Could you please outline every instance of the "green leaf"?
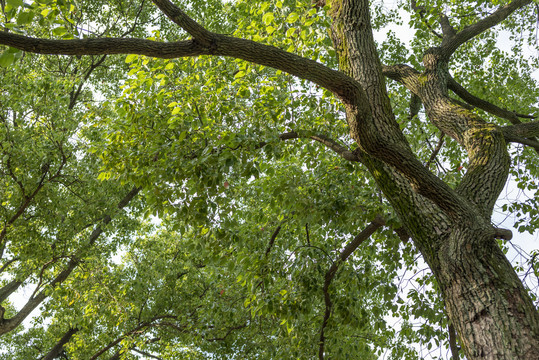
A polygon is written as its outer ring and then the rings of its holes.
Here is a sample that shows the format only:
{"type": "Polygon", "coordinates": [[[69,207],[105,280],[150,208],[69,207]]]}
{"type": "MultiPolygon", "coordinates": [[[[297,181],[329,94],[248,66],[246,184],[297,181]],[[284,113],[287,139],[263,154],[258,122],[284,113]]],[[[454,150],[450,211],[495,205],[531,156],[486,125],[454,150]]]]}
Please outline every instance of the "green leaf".
{"type": "Polygon", "coordinates": [[[12,53],[8,51],[4,51],[0,57],[0,66],[3,67],[8,67],[12,65],[15,61],[15,55],[12,53]]]}
{"type": "Polygon", "coordinates": [[[269,25],[274,19],[275,18],[273,13],[265,13],[262,18],[262,20],[265,25],[269,25]]]}
{"type": "Polygon", "coordinates": [[[286,20],[288,23],[292,23],[296,22],[299,18],[299,15],[295,12],[293,12],[289,14],[286,20]]]}
{"type": "Polygon", "coordinates": [[[138,55],[134,54],[130,54],[128,55],[127,55],[125,59],[125,63],[130,63],[134,61],[138,58],[138,55]]]}
{"type": "Polygon", "coordinates": [[[67,29],[63,27],[58,27],[52,30],[53,34],[57,36],[61,36],[65,34],[67,31],[67,29]]]}
{"type": "Polygon", "coordinates": [[[7,4],[13,7],[13,8],[17,8],[18,7],[23,6],[24,3],[23,0],[7,0],[7,4]]]}

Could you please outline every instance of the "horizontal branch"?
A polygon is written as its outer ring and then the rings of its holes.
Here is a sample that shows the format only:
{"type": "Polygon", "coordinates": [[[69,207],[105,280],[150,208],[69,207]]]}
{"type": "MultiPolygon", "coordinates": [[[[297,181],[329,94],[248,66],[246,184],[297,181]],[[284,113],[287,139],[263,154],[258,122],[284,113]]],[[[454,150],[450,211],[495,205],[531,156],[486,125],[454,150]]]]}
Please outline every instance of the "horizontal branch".
{"type": "Polygon", "coordinates": [[[206,55],[225,56],[239,59],[281,70],[295,76],[312,82],[330,91],[340,98],[345,104],[362,102],[367,103],[366,97],[360,86],[355,80],[341,72],[332,69],[322,64],[275,47],[266,45],[249,40],[212,33],[212,44],[208,47],[194,40],[189,40],[174,42],[161,42],[143,39],[131,38],[103,38],[60,40],[53,40],[36,38],[5,32],[0,32],[0,44],[10,46],[28,52],[41,54],[77,56],[86,55],[125,54],[132,54],[143,55],[151,57],[168,59],[206,55]]]}
{"type": "Polygon", "coordinates": [[[503,132],[509,136],[522,137],[526,137],[526,138],[539,136],[539,121],[533,121],[535,122],[530,122],[517,124],[508,126],[502,128],[503,132]]]}

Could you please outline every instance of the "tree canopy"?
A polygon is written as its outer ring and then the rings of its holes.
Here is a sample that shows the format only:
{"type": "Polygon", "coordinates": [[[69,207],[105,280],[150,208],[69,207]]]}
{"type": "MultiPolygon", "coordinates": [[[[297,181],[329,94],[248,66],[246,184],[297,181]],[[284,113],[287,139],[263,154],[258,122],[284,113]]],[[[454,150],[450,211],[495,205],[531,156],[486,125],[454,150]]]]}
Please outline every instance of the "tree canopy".
{"type": "Polygon", "coordinates": [[[538,249],[511,264],[505,256],[520,233],[537,234],[539,223],[538,21],[538,1],[449,1],[269,0],[2,0],[0,16],[0,312],[0,359],[416,359],[420,358],[539,359],[538,249]],[[492,213],[514,216],[517,234],[498,225],[492,213]],[[503,201],[502,189],[510,177],[523,196],[503,201]],[[405,29],[412,40],[405,43],[397,29],[405,29]]]}

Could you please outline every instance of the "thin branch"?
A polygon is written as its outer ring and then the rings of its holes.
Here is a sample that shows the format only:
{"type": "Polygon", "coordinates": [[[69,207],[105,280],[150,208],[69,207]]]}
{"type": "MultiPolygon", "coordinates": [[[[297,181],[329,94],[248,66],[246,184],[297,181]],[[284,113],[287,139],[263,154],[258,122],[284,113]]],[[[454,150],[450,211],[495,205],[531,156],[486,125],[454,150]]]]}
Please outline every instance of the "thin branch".
{"type": "Polygon", "coordinates": [[[430,168],[431,163],[435,160],[437,156],[443,145],[444,141],[444,133],[442,132],[440,136],[440,138],[436,147],[432,153],[430,157],[425,166],[428,168],[430,168]]]}
{"type": "Polygon", "coordinates": [[[325,336],[325,328],[328,324],[332,309],[332,303],[329,292],[329,288],[334,277],[340,265],[345,262],[352,253],[379,228],[385,224],[385,220],[381,215],[377,215],[375,219],[362,231],[342,250],[337,259],[331,266],[326,273],[324,283],[323,290],[325,305],[325,312],[320,331],[319,346],[319,359],[324,360],[325,336]]]}
{"type": "MultiPolygon", "coordinates": [[[[49,296],[45,289],[30,299],[26,303],[19,312],[9,319],[0,319],[0,335],[4,334],[14,329],[25,320],[27,316],[49,296]]],[[[73,257],[68,263],[65,269],[56,276],[49,284],[52,289],[66,280],[71,273],[79,264],[81,260],[77,257],[73,257]]],[[[139,192],[141,188],[135,187],[118,203],[117,208],[121,209],[127,205],[139,192]]],[[[101,226],[97,226],[90,235],[88,245],[93,245],[99,236],[102,234],[103,230],[101,226]]],[[[102,221],[103,225],[109,224],[112,219],[110,215],[106,215],[102,221]]]]}
{"type": "Polygon", "coordinates": [[[248,323],[244,323],[234,327],[229,328],[225,334],[221,337],[207,338],[206,341],[214,342],[215,341],[221,341],[226,339],[233,331],[238,330],[244,328],[248,326],[248,323]]]}
{"type": "MultiPolygon", "coordinates": [[[[294,131],[285,133],[278,135],[281,140],[297,139],[304,138],[309,138],[318,142],[324,145],[342,157],[343,159],[354,162],[358,162],[360,161],[356,154],[334,140],[322,134],[311,134],[307,132],[301,131],[294,131]]],[[[258,147],[264,147],[267,143],[265,142],[261,142],[258,147]]]]}
{"type": "Polygon", "coordinates": [[[145,351],[143,351],[139,349],[134,348],[130,350],[134,352],[135,352],[144,356],[148,358],[156,359],[160,360],[164,359],[163,358],[153,355],[152,354],[145,351]]]}
{"type": "Polygon", "coordinates": [[[436,32],[425,18],[425,15],[426,11],[424,6],[418,6],[415,0],[411,0],[411,9],[418,13],[422,21],[426,27],[430,30],[432,34],[439,38],[444,38],[437,32],[436,32]]]}

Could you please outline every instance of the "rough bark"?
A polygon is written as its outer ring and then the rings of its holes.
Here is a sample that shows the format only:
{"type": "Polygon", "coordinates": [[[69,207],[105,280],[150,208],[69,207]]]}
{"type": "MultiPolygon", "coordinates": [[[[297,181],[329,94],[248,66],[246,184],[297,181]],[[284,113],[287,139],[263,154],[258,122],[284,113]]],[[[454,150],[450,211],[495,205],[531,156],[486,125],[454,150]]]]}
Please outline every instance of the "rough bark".
{"type": "MultiPolygon", "coordinates": [[[[341,70],[357,80],[367,92],[373,118],[358,118],[351,109],[347,113],[352,135],[364,152],[362,160],[372,173],[383,174],[376,177],[379,185],[393,206],[432,270],[442,291],[449,317],[457,332],[468,359],[539,359],[539,315],[509,262],[503,255],[495,239],[501,234],[489,224],[494,204],[505,183],[509,167],[509,157],[502,129],[485,121],[447,95],[449,74],[447,69],[449,58],[459,45],[502,20],[513,11],[530,2],[517,1],[505,6],[476,25],[457,33],[444,21],[444,40],[441,47],[429,49],[424,57],[425,71],[421,73],[404,65],[383,69],[378,59],[370,25],[368,0],[333,0],[330,5],[333,19],[332,36],[337,51],[341,70]],[[429,120],[445,134],[452,137],[467,150],[470,166],[462,181],[453,192],[432,181],[418,168],[413,174],[409,168],[414,162],[393,118],[383,79],[382,73],[401,82],[420,99],[424,106],[429,120]],[[447,199],[429,194],[428,186],[444,190],[447,199]],[[379,142],[371,143],[376,136],[385,136],[379,142]],[[424,189],[415,182],[425,180],[424,189]],[[400,160],[394,152],[400,151],[400,160]],[[405,162],[405,170],[399,162],[405,162]]],[[[506,135],[523,129],[519,136],[534,136],[536,125],[527,125],[517,129],[518,125],[505,131],[506,135]]]]}

